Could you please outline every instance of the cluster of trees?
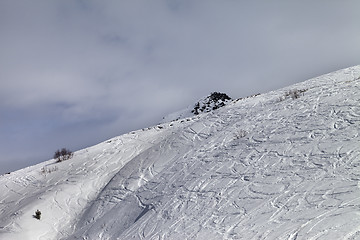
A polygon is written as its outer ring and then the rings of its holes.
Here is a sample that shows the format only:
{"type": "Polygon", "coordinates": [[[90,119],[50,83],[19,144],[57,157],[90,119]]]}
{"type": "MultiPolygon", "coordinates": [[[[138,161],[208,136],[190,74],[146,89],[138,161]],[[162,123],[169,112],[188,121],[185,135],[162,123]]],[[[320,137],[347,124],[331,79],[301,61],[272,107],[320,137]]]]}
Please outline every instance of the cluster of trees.
{"type": "Polygon", "coordinates": [[[227,100],[231,100],[231,99],[227,94],[218,92],[212,92],[210,96],[210,99],[215,102],[219,101],[219,100],[223,101],[223,102],[227,100]]]}
{"type": "Polygon", "coordinates": [[[194,107],[194,108],[191,112],[195,114],[196,115],[200,114],[202,112],[208,112],[212,110],[215,110],[221,107],[225,106],[225,101],[227,100],[231,100],[231,99],[227,94],[218,92],[213,92],[204,100],[206,101],[207,99],[207,102],[204,102],[200,104],[200,102],[197,102],[194,107]]]}
{"type": "Polygon", "coordinates": [[[54,155],[54,159],[58,160],[57,161],[57,162],[61,162],[65,160],[69,160],[68,159],[72,158],[73,154],[74,153],[69,150],[65,148],[60,149],[62,150],[57,150],[54,155]]]}

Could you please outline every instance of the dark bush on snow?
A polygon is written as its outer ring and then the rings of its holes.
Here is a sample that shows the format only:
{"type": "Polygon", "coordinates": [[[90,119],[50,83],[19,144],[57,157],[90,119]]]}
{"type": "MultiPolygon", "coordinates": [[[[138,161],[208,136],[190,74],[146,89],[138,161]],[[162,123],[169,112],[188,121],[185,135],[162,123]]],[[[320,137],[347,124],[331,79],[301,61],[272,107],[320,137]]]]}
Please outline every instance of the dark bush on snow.
{"type": "Polygon", "coordinates": [[[218,92],[212,92],[209,96],[204,99],[201,103],[199,102],[196,103],[193,110],[191,112],[195,114],[196,115],[200,114],[202,112],[208,112],[212,110],[215,110],[221,107],[225,106],[225,102],[228,100],[232,100],[231,99],[227,94],[218,92]]]}
{"type": "Polygon", "coordinates": [[[65,160],[67,160],[71,158],[72,158],[73,154],[71,151],[65,148],[60,149],[62,150],[57,150],[54,155],[54,159],[58,160],[57,161],[57,162],[61,162],[65,160]]]}
{"type": "Polygon", "coordinates": [[[41,211],[40,210],[36,210],[35,212],[35,216],[34,214],[33,217],[39,220],[40,220],[41,216],[41,211]]]}
{"type": "Polygon", "coordinates": [[[220,100],[222,101],[231,100],[231,99],[227,94],[218,92],[212,92],[210,96],[210,99],[215,102],[216,102],[220,100]]]}

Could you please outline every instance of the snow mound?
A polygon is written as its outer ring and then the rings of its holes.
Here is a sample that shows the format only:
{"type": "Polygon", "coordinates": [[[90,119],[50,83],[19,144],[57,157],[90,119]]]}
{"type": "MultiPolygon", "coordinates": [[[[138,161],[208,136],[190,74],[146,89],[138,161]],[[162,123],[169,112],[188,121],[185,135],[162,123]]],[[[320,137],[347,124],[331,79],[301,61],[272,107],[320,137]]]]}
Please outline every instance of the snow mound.
{"type": "Polygon", "coordinates": [[[75,153],[72,159],[55,164],[53,159],[0,177],[0,239],[217,239],[360,239],[360,104],[360,66],[338,71],[278,90],[249,98],[236,100],[217,110],[183,121],[168,123],[123,135],[75,153]],[[37,208],[42,212],[40,221],[33,217],[37,208]]]}

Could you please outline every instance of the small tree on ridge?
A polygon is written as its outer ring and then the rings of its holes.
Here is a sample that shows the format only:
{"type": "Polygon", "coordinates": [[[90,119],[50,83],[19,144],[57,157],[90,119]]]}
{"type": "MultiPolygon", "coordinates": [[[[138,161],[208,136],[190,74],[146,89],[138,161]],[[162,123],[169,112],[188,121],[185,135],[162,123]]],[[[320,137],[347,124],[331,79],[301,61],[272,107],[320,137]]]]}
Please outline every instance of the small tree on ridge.
{"type": "Polygon", "coordinates": [[[57,150],[54,155],[54,159],[58,160],[57,161],[57,162],[61,162],[65,160],[67,160],[71,158],[72,158],[73,154],[71,151],[65,148],[60,149],[62,150],[57,150]]]}

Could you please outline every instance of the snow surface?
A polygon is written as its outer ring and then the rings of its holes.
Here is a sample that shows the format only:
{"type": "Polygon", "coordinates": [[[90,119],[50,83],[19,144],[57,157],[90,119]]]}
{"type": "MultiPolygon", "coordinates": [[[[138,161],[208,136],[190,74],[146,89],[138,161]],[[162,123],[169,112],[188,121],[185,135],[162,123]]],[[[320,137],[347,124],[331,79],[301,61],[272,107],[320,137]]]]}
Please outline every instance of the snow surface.
{"type": "Polygon", "coordinates": [[[197,239],[360,239],[360,65],[315,78],[280,90],[233,102],[215,111],[133,132],[112,139],[75,153],[72,159],[59,163],[52,160],[8,174],[0,176],[0,239],[197,239]],[[40,221],[32,217],[38,208],[42,213],[40,221]],[[300,93],[295,97],[288,93],[295,90],[300,93]]]}

